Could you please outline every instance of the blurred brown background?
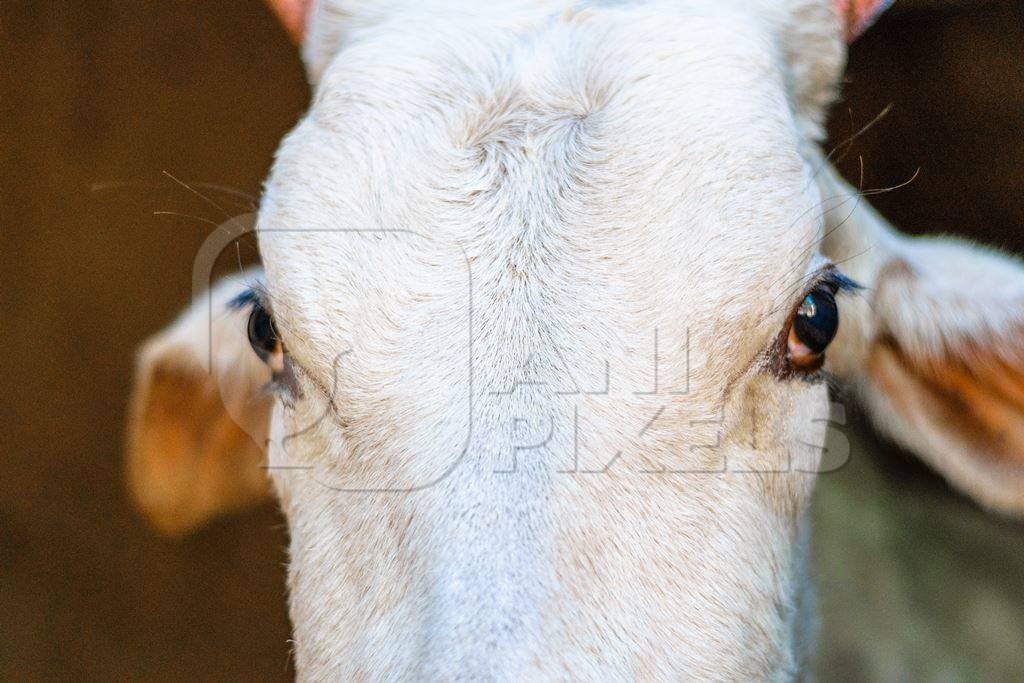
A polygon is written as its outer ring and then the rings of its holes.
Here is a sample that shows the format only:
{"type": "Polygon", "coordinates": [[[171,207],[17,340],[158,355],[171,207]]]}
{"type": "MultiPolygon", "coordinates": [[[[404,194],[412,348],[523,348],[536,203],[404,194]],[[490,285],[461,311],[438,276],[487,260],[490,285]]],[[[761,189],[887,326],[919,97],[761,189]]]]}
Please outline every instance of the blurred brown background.
{"type": "MultiPolygon", "coordinates": [[[[182,0],[47,2],[7,0],[0,5],[0,254],[0,321],[7,344],[0,405],[5,465],[0,480],[0,678],[285,679],[291,676],[284,580],[286,532],[273,507],[218,521],[192,538],[173,543],[154,537],[129,507],[121,481],[122,421],[136,343],[170,320],[188,302],[192,257],[213,225],[250,207],[278,142],[301,113],[309,96],[297,55],[262,3],[255,0],[188,1],[182,0]],[[203,184],[206,202],[170,178],[203,184]]],[[[822,479],[816,506],[818,572],[824,616],[820,669],[824,680],[1024,678],[1024,524],[988,517],[899,450],[881,443],[851,414],[852,463],[822,479]]],[[[911,185],[873,199],[882,212],[908,231],[959,233],[1024,253],[1024,57],[1024,6],[1018,2],[902,1],[853,47],[844,101],[834,111],[833,138],[838,141],[893,103],[892,113],[857,140],[844,168],[855,173],[863,156],[867,188],[896,185],[921,172],[911,185]]]]}

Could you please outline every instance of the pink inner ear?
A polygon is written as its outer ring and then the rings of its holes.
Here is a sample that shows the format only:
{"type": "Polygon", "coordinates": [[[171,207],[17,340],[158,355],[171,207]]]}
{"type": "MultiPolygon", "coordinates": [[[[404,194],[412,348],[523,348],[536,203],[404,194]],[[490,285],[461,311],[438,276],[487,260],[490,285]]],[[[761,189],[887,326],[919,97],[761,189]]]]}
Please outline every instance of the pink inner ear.
{"type": "Polygon", "coordinates": [[[891,5],[893,0],[835,0],[840,13],[845,22],[847,42],[851,42],[860,35],[872,24],[879,14],[891,5]]]}
{"type": "Polygon", "coordinates": [[[300,43],[303,37],[308,16],[313,0],[266,0],[267,4],[271,7],[286,30],[295,43],[300,43]]]}

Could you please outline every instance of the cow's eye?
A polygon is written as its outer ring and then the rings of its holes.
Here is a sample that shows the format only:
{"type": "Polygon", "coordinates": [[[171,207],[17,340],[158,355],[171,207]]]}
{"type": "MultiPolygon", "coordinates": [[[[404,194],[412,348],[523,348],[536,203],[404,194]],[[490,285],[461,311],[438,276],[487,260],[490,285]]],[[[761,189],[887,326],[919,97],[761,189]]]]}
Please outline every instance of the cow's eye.
{"type": "Polygon", "coordinates": [[[248,321],[247,330],[248,338],[253,350],[276,374],[284,371],[284,351],[283,346],[272,318],[268,311],[258,301],[253,303],[248,321]]]}
{"type": "Polygon", "coordinates": [[[819,369],[824,361],[824,352],[837,333],[839,322],[839,315],[833,289],[827,285],[818,285],[806,295],[793,316],[787,339],[787,357],[793,369],[804,372],[813,372],[819,369]]]}

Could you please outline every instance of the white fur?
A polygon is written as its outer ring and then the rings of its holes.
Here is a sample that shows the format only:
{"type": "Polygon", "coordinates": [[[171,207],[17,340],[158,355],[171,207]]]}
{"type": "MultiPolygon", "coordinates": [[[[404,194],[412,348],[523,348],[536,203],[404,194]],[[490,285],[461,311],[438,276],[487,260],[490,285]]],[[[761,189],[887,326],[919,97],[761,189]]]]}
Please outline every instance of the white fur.
{"type": "MultiPolygon", "coordinates": [[[[303,52],[317,93],[309,113],[282,145],[260,209],[260,242],[272,307],[300,388],[293,402],[279,402],[272,418],[269,464],[292,533],[289,577],[297,669],[303,679],[789,679],[805,673],[813,642],[813,593],[806,572],[809,497],[824,440],[828,409],[825,387],[777,377],[766,366],[813,274],[830,256],[870,286],[886,285],[885,264],[915,255],[938,268],[965,247],[910,248],[869,210],[833,211],[857,195],[833,177],[815,145],[844,57],[841,23],[827,0],[691,0],[635,2],[323,0],[316,5],[303,52]]],[[[884,390],[861,377],[879,330],[907,333],[910,354],[922,352],[948,328],[1010,330],[1010,317],[942,313],[943,297],[923,297],[934,314],[921,316],[892,296],[841,302],[845,327],[835,344],[835,369],[885,412],[884,390]]],[[[928,424],[911,420],[908,440],[958,483],[985,499],[988,483],[964,458],[938,446],[928,424]]],[[[1017,482],[987,500],[1009,510],[1024,500],[1017,482]]],[[[1002,260],[998,276],[1022,282],[1020,264],[1002,260]]],[[[934,291],[935,275],[913,291],[934,291]]]]}
{"type": "MultiPolygon", "coordinates": [[[[276,434],[297,431],[327,409],[332,416],[271,455],[271,463],[313,467],[274,471],[293,537],[290,574],[298,669],[307,678],[416,675],[434,678],[666,677],[683,671],[704,679],[793,676],[804,660],[796,616],[803,577],[794,573],[811,474],[736,471],[782,469],[794,457],[813,467],[825,430],[811,419],[825,389],[768,378],[755,360],[780,332],[810,266],[822,220],[813,210],[818,198],[800,147],[821,117],[819,95],[797,97],[793,73],[837,67],[841,50],[834,16],[818,11],[830,52],[797,66],[778,40],[782,14],[741,3],[497,3],[485,9],[456,3],[405,4],[346,27],[346,39],[322,71],[313,109],[280,149],[261,212],[260,239],[276,316],[303,381],[304,401],[275,415],[276,434]],[[660,394],[639,395],[653,386],[654,331],[658,331],[660,394]],[[574,461],[574,440],[585,442],[580,468],[604,473],[563,473],[574,461]],[[603,386],[603,361],[610,363],[608,395],[564,393],[603,386]],[[344,493],[336,489],[414,489],[407,492],[344,493]],[[328,410],[322,390],[338,383],[328,410]],[[652,475],[660,467],[698,472],[652,475]]],[[[311,50],[329,29],[314,25],[311,50]]]]}

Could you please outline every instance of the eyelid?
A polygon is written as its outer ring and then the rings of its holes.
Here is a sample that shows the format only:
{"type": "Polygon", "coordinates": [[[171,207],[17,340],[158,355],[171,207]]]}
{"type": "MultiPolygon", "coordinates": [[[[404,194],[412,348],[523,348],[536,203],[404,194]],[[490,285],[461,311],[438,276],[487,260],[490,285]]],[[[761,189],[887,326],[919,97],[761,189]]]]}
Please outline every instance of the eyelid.
{"type": "Polygon", "coordinates": [[[827,286],[834,294],[840,292],[853,292],[863,289],[861,285],[843,273],[838,266],[829,259],[817,253],[812,260],[811,267],[805,276],[786,291],[791,294],[795,288],[803,288],[798,299],[802,300],[804,296],[820,286],[827,286]]]}

